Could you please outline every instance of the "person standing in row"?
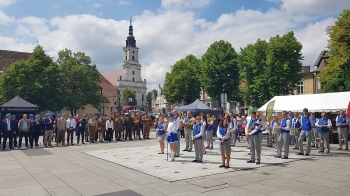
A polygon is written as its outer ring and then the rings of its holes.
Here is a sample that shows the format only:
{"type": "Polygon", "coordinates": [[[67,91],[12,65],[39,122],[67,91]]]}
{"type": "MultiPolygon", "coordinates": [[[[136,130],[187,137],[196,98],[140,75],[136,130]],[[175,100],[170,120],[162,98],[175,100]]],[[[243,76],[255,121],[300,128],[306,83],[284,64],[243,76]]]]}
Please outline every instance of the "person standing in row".
{"type": "Polygon", "coordinates": [[[95,116],[90,116],[89,121],[88,119],[88,124],[89,140],[90,138],[89,142],[91,143],[95,143],[95,135],[97,127],[97,114],[93,115],[95,116]]]}
{"type": "Polygon", "coordinates": [[[88,126],[89,117],[88,116],[90,115],[86,114],[85,115],[84,117],[85,121],[85,128],[84,132],[85,138],[84,137],[85,141],[85,142],[89,142],[89,134],[88,130],[89,124],[88,126]]]}
{"type": "Polygon", "coordinates": [[[180,155],[180,119],[176,110],[173,110],[174,120],[176,122],[177,132],[178,141],[175,143],[176,149],[175,153],[175,157],[179,157],[180,155]]]}
{"type": "MultiPolygon", "coordinates": [[[[141,140],[140,133],[140,115],[139,115],[135,112],[134,112],[131,118],[132,118],[134,123],[132,124],[134,125],[133,130],[134,139],[136,139],[136,135],[138,136],[139,140],[141,140]]],[[[143,134],[143,138],[146,139],[144,135],[143,134]]]]}
{"type": "Polygon", "coordinates": [[[270,118],[268,117],[266,117],[266,120],[264,124],[267,134],[266,137],[267,144],[266,147],[272,147],[272,130],[271,126],[272,120],[270,123],[270,118]]]}
{"type": "Polygon", "coordinates": [[[107,141],[111,142],[113,140],[114,126],[114,122],[112,121],[110,116],[108,116],[107,119],[106,123],[105,127],[106,125],[107,135],[107,141]]]}
{"type": "Polygon", "coordinates": [[[257,118],[257,116],[256,112],[253,111],[251,114],[251,117],[246,127],[246,135],[247,137],[250,141],[250,146],[251,156],[250,160],[247,161],[247,163],[255,163],[258,165],[260,164],[261,158],[260,159],[261,151],[262,132],[261,129],[262,125],[260,124],[261,122],[259,118],[257,118]],[[248,131],[251,130],[250,132],[248,131]],[[256,162],[255,160],[256,158],[256,162]]]}
{"type": "Polygon", "coordinates": [[[18,147],[17,142],[17,140],[19,136],[18,121],[16,118],[16,115],[12,115],[12,121],[16,122],[15,123],[15,127],[14,129],[16,133],[14,133],[13,140],[14,140],[13,145],[14,143],[14,147],[18,147]]]}
{"type": "Polygon", "coordinates": [[[193,129],[193,134],[192,139],[194,143],[195,152],[195,156],[196,158],[191,162],[197,162],[202,163],[203,161],[203,142],[202,137],[203,139],[204,129],[205,129],[203,125],[202,124],[201,118],[203,118],[203,116],[199,117],[198,115],[196,118],[196,124],[194,124],[193,129]]]}
{"type": "Polygon", "coordinates": [[[280,134],[278,138],[277,152],[277,156],[274,156],[277,158],[288,159],[289,153],[289,145],[290,141],[289,136],[290,138],[290,132],[291,122],[287,116],[287,112],[283,110],[282,115],[282,119],[280,129],[280,134]],[[284,146],[284,155],[285,156],[281,157],[282,150],[282,146],[284,146]]]}
{"type": "Polygon", "coordinates": [[[52,115],[53,114],[49,113],[45,115],[48,117],[44,119],[45,129],[44,142],[44,146],[47,147],[51,147],[51,143],[53,134],[53,131],[54,127],[53,128],[54,119],[52,119],[52,115]]]}
{"type": "Polygon", "coordinates": [[[213,147],[213,127],[214,119],[210,117],[210,114],[207,114],[207,123],[208,125],[206,131],[205,131],[207,143],[206,149],[211,149],[212,151],[213,147]]]}
{"type": "Polygon", "coordinates": [[[318,119],[315,125],[318,129],[318,133],[320,140],[320,149],[319,153],[323,153],[326,146],[326,152],[328,155],[330,151],[329,138],[329,132],[332,127],[332,125],[331,120],[326,117],[326,113],[324,111],[321,115],[321,118],[318,119]]]}
{"type": "Polygon", "coordinates": [[[71,113],[70,115],[69,113],[68,118],[66,121],[67,137],[67,146],[69,146],[69,141],[71,141],[71,145],[74,145],[73,140],[74,131],[76,126],[76,121],[73,119],[71,113]]]}
{"type": "Polygon", "coordinates": [[[142,116],[143,131],[145,139],[150,139],[149,137],[150,131],[150,127],[151,119],[147,111],[143,117],[142,116]]]}
{"type": "Polygon", "coordinates": [[[67,129],[66,126],[66,115],[64,112],[57,121],[57,131],[56,142],[56,146],[58,146],[58,144],[62,142],[62,145],[65,145],[65,134],[67,129]]]}
{"type": "Polygon", "coordinates": [[[85,131],[86,121],[84,117],[84,114],[81,114],[77,122],[76,123],[77,140],[77,142],[78,146],[80,142],[80,136],[81,138],[82,144],[86,144],[84,142],[84,137],[85,131]]]}
{"type": "Polygon", "coordinates": [[[125,142],[129,136],[129,140],[133,140],[132,137],[132,136],[133,120],[127,112],[124,119],[124,128],[126,133],[125,134],[125,142]]]}
{"type": "Polygon", "coordinates": [[[222,161],[222,165],[218,166],[221,168],[226,167],[224,168],[229,168],[230,161],[231,147],[230,145],[231,129],[229,125],[231,123],[230,121],[231,119],[229,118],[225,118],[220,121],[217,131],[217,136],[220,142],[220,146],[219,147],[221,154],[222,161]],[[226,164],[225,162],[226,159],[226,164]]]}
{"type": "Polygon", "coordinates": [[[105,126],[106,122],[103,115],[101,115],[97,122],[97,129],[99,142],[104,142],[105,132],[106,132],[106,128],[105,126]]]}
{"type": "Polygon", "coordinates": [[[123,124],[123,120],[120,114],[118,114],[114,122],[115,135],[116,141],[122,141],[122,135],[121,135],[123,131],[124,127],[123,124]]]}
{"type": "Polygon", "coordinates": [[[33,148],[34,144],[37,149],[39,147],[38,140],[39,142],[39,137],[42,131],[42,122],[40,118],[40,115],[36,115],[34,120],[33,121],[31,125],[31,132],[30,134],[31,136],[29,140],[30,144],[30,148],[33,148]]]}
{"type": "Polygon", "coordinates": [[[336,124],[338,127],[338,134],[339,148],[336,150],[342,150],[343,148],[343,142],[341,141],[344,141],[345,147],[345,148],[343,149],[348,150],[348,130],[349,120],[347,116],[345,114],[343,110],[340,110],[340,115],[337,116],[336,120],[336,124]],[[343,137],[344,140],[342,140],[343,137]]]}
{"type": "Polygon", "coordinates": [[[176,148],[175,144],[178,143],[177,129],[178,129],[177,121],[173,118],[176,116],[172,113],[170,113],[168,117],[167,131],[166,136],[167,134],[167,142],[169,143],[171,152],[171,161],[175,161],[175,154],[176,148]]]}
{"type": "Polygon", "coordinates": [[[28,136],[30,128],[30,122],[27,118],[27,114],[24,114],[22,119],[20,120],[18,124],[19,130],[19,138],[18,149],[21,149],[22,141],[23,136],[25,139],[25,146],[28,150],[29,146],[28,141],[28,136]]]}
{"type": "Polygon", "coordinates": [[[2,150],[4,150],[6,149],[7,139],[9,139],[9,147],[10,149],[14,149],[13,144],[13,137],[16,132],[15,130],[15,126],[16,122],[11,119],[11,114],[9,113],[10,114],[6,114],[6,120],[5,118],[2,122],[2,129],[3,139],[2,150]]]}
{"type": "Polygon", "coordinates": [[[166,133],[165,132],[165,131],[167,127],[166,126],[166,122],[165,124],[164,119],[163,117],[159,117],[158,124],[155,122],[155,126],[157,126],[157,130],[158,129],[156,133],[156,138],[157,136],[160,146],[160,150],[161,152],[157,154],[164,154],[165,143],[164,142],[166,133]]]}
{"type": "Polygon", "coordinates": [[[194,122],[188,122],[192,119],[192,115],[191,112],[188,111],[185,118],[184,118],[183,122],[184,126],[185,142],[186,143],[185,148],[183,151],[187,151],[190,152],[192,151],[193,141],[192,142],[191,138],[193,134],[193,128],[194,122]]]}
{"type": "Polygon", "coordinates": [[[298,140],[298,139],[300,135],[301,128],[301,124],[300,120],[299,115],[298,113],[295,113],[295,115],[293,119],[292,120],[292,127],[291,131],[292,129],[294,133],[294,136],[291,135],[292,139],[292,143],[294,144],[294,148],[292,149],[299,149],[298,140]]]}
{"type": "Polygon", "coordinates": [[[310,154],[311,149],[312,131],[312,122],[313,120],[311,116],[309,115],[307,107],[303,109],[303,114],[301,117],[301,122],[300,120],[301,126],[301,130],[300,135],[298,141],[299,153],[296,154],[299,155],[304,155],[303,144],[303,142],[306,136],[307,147],[306,151],[305,156],[309,156],[310,154]]]}

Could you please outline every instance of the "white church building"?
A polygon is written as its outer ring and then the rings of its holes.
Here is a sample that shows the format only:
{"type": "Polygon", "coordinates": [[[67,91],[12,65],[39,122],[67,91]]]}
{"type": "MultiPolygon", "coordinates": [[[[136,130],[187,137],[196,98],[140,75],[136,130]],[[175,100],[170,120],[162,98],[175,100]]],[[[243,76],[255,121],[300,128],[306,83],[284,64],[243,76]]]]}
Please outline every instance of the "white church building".
{"type": "Polygon", "coordinates": [[[132,22],[130,19],[129,34],[127,37],[126,45],[123,49],[123,66],[122,64],[123,69],[109,72],[101,73],[108,81],[118,89],[121,94],[125,88],[130,89],[136,91],[137,107],[142,108],[146,107],[146,102],[147,84],[145,79],[143,80],[141,76],[141,70],[142,66],[139,62],[138,54],[140,49],[136,45],[136,41],[133,33],[133,29],[132,22]]]}

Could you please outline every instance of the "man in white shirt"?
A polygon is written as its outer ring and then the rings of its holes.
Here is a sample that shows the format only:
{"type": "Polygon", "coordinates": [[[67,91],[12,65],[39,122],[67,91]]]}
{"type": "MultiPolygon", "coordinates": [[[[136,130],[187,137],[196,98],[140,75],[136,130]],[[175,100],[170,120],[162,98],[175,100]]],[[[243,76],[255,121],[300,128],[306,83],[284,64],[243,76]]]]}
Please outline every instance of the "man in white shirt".
{"type": "Polygon", "coordinates": [[[282,115],[281,126],[277,128],[280,128],[281,132],[278,139],[277,146],[277,156],[274,156],[277,158],[288,159],[289,153],[289,148],[290,134],[291,122],[289,118],[287,116],[287,112],[283,110],[282,115]],[[282,151],[282,147],[284,144],[284,156],[282,157],[281,155],[282,151]]]}
{"type": "Polygon", "coordinates": [[[71,113],[70,115],[69,113],[68,118],[66,122],[67,134],[67,146],[69,146],[69,140],[71,141],[71,145],[74,145],[73,140],[74,131],[76,127],[76,123],[74,119],[73,120],[71,113]]]}
{"type": "Polygon", "coordinates": [[[345,150],[348,150],[348,130],[349,120],[347,116],[346,116],[344,111],[342,110],[340,110],[340,115],[337,116],[336,120],[336,124],[338,128],[338,132],[339,148],[336,150],[342,150],[343,148],[343,141],[345,145],[345,150]]]}
{"type": "Polygon", "coordinates": [[[316,126],[318,130],[318,134],[320,139],[320,149],[319,153],[323,153],[324,152],[324,148],[326,145],[326,152],[328,155],[330,151],[329,140],[329,132],[332,127],[332,125],[331,120],[326,117],[326,113],[324,111],[321,115],[321,118],[318,119],[315,125],[316,126]]]}
{"type": "Polygon", "coordinates": [[[172,110],[174,111],[172,112],[174,115],[174,120],[176,123],[177,130],[178,142],[176,142],[175,147],[176,145],[175,149],[176,147],[175,153],[175,157],[179,157],[180,153],[180,142],[181,138],[180,135],[181,137],[180,130],[180,119],[176,110],[172,110]]]}
{"type": "Polygon", "coordinates": [[[246,162],[249,163],[256,163],[258,166],[260,163],[261,146],[262,136],[262,130],[261,132],[262,125],[259,123],[261,122],[260,119],[256,118],[256,112],[252,112],[250,121],[248,121],[245,132],[246,136],[250,141],[251,158],[246,162]],[[256,152],[256,156],[255,158],[255,154],[256,152]],[[248,131],[251,130],[250,132],[248,131]],[[256,162],[255,160],[256,157],[256,162]]]}

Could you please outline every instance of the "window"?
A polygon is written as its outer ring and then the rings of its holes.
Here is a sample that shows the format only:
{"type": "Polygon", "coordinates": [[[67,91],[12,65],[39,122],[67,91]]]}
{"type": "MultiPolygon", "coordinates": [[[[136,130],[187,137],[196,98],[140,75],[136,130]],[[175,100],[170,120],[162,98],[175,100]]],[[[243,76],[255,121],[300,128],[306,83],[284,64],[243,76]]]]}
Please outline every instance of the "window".
{"type": "Polygon", "coordinates": [[[132,56],[132,60],[135,60],[134,57],[135,56],[132,56]]]}
{"type": "Polygon", "coordinates": [[[127,60],[127,56],[125,56],[125,60],[127,60]]]}
{"type": "Polygon", "coordinates": [[[135,72],[133,70],[132,72],[133,76],[135,72]]]}
{"type": "Polygon", "coordinates": [[[133,83],[135,81],[133,77],[132,79],[133,83]]]}
{"type": "Polygon", "coordinates": [[[134,51],[133,52],[134,54],[134,51]]]}
{"type": "Polygon", "coordinates": [[[299,95],[300,94],[304,94],[304,81],[302,81],[298,83],[297,90],[297,94],[299,95]]]}

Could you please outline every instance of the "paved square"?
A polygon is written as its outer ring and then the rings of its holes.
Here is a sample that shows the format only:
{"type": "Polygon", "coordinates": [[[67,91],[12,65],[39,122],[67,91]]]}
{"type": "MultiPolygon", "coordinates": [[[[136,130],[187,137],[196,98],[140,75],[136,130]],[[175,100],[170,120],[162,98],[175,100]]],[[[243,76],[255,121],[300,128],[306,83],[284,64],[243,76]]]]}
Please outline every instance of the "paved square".
{"type": "Polygon", "coordinates": [[[194,152],[182,152],[181,156],[174,161],[176,162],[167,162],[166,154],[159,155],[159,145],[151,145],[153,146],[141,147],[115,148],[103,150],[87,151],[86,154],[108,161],[112,162],[137,171],[168,181],[176,181],[222,173],[253,169],[273,165],[308,159],[312,159],[312,157],[303,157],[295,155],[290,155],[289,159],[277,159],[273,157],[275,153],[268,151],[262,151],[261,160],[261,164],[259,165],[245,163],[251,157],[247,153],[250,151],[244,147],[232,147],[231,161],[230,164],[231,168],[227,169],[217,167],[221,164],[221,156],[218,149],[208,150],[204,157],[204,163],[191,163],[195,156],[194,152]]]}

